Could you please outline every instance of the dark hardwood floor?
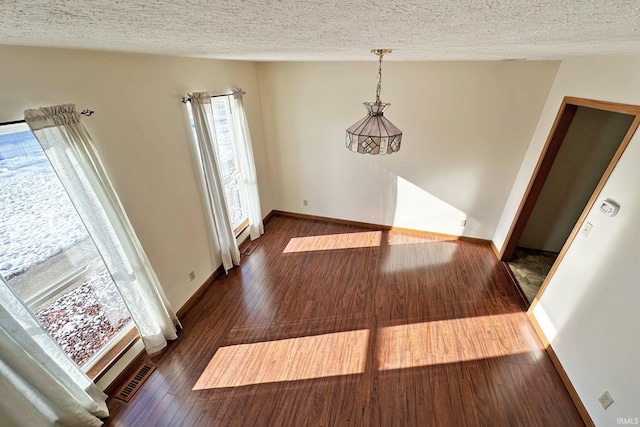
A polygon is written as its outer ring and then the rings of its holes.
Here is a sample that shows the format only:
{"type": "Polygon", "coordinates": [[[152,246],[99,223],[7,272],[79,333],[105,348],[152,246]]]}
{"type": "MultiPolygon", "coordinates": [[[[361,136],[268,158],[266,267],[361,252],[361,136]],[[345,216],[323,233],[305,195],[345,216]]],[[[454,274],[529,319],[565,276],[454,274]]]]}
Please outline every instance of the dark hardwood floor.
{"type": "Polygon", "coordinates": [[[128,404],[110,398],[107,426],[526,426],[583,426],[583,422],[527,318],[522,301],[504,268],[487,245],[438,239],[279,216],[273,216],[258,247],[227,275],[215,281],[194,308],[182,320],[184,329],[163,353],[151,360],[158,368],[128,404]]]}

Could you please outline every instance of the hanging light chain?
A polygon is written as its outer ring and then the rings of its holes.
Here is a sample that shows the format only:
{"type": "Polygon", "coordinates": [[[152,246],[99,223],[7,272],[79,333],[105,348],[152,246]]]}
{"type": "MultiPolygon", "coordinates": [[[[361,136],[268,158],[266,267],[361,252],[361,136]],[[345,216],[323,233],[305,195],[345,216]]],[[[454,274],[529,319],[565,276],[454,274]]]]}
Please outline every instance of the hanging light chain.
{"type": "Polygon", "coordinates": [[[376,105],[380,105],[381,103],[380,96],[381,90],[382,72],[381,74],[382,62],[384,54],[380,54],[379,57],[378,81],[376,92],[376,105]]]}

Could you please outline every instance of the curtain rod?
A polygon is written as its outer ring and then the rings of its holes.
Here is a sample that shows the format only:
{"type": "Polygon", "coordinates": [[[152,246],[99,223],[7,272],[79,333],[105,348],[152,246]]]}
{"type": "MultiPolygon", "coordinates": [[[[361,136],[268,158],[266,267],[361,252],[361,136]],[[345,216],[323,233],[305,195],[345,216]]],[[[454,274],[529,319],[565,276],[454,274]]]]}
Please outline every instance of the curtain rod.
{"type": "MultiPolygon", "coordinates": [[[[211,95],[210,98],[213,98],[227,96],[232,96],[233,94],[234,93],[229,93],[227,94],[211,95]]],[[[185,97],[183,97],[181,102],[186,104],[186,103],[191,101],[190,95],[185,97]]]]}
{"type": "MultiPolygon", "coordinates": [[[[23,119],[24,120],[20,120],[5,122],[0,122],[0,126],[25,123],[27,122],[23,119]]],[[[80,112],[80,114],[87,116],[91,116],[95,111],[87,109],[85,109],[80,112]]]]}

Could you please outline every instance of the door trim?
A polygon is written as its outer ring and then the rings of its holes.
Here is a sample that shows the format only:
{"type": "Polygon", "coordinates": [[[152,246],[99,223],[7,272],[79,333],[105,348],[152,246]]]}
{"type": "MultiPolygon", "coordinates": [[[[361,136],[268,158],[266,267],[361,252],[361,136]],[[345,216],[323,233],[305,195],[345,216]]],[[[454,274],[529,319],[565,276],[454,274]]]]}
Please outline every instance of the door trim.
{"type": "Polygon", "coordinates": [[[522,234],[544,184],[578,107],[585,107],[635,116],[635,117],[576,223],[536,296],[530,305],[529,312],[533,310],[547,285],[577,234],[581,228],[582,224],[598,198],[601,191],[640,124],[640,106],[572,97],[564,97],[539,158],[519,206],[500,253],[499,260],[504,261],[509,260],[522,234]]]}
{"type": "Polygon", "coordinates": [[[561,105],[536,165],[534,171],[526,189],[508,233],[506,241],[501,250],[499,259],[502,261],[510,261],[519,240],[522,235],[554,162],[571,124],[579,105],[567,102],[566,96],[561,105]]]}

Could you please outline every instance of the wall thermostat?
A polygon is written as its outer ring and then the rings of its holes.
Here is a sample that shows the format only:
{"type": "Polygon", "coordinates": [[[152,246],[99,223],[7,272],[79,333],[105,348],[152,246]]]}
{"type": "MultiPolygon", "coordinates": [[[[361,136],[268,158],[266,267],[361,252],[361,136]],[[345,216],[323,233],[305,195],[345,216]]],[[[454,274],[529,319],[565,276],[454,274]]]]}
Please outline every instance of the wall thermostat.
{"type": "Polygon", "coordinates": [[[616,202],[610,199],[603,200],[600,206],[600,211],[606,215],[611,217],[615,216],[618,212],[620,208],[620,205],[616,202]]]}

